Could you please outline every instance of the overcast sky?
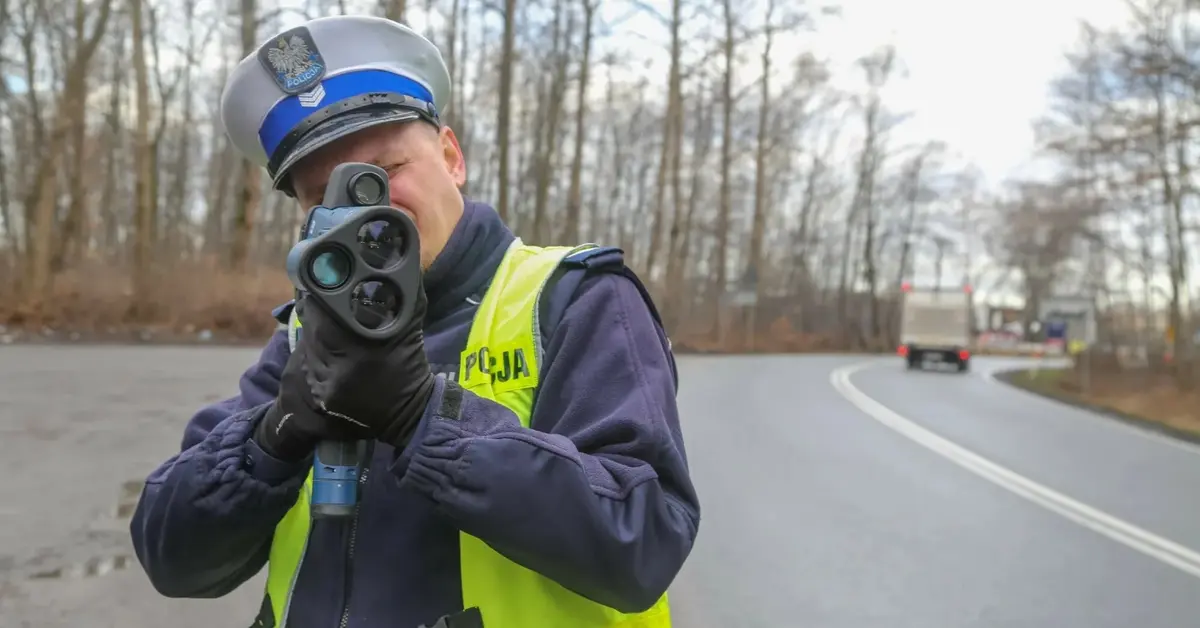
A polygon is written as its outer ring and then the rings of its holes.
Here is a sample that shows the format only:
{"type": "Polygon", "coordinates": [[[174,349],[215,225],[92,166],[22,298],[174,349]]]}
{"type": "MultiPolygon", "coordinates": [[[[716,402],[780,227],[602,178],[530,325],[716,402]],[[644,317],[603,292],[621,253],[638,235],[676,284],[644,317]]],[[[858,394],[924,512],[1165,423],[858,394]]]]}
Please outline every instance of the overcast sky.
{"type": "MultiPolygon", "coordinates": [[[[893,41],[909,76],[899,79],[887,95],[892,107],[913,112],[914,116],[896,135],[912,141],[939,138],[980,167],[992,183],[1024,170],[1033,149],[1032,121],[1047,109],[1046,92],[1049,83],[1064,67],[1063,54],[1077,38],[1079,18],[1106,25],[1118,22],[1124,13],[1122,0],[843,0],[843,18],[825,26],[818,35],[819,46],[846,64],[875,45],[893,41]]],[[[856,78],[849,70],[841,71],[839,79],[856,78]]]]}
{"type": "MultiPolygon", "coordinates": [[[[839,61],[838,82],[862,81],[852,66],[854,59],[873,47],[890,41],[895,44],[906,75],[897,79],[886,95],[888,104],[896,110],[912,112],[913,117],[893,133],[899,143],[941,139],[951,151],[979,167],[993,189],[1008,177],[1047,174],[1031,163],[1034,152],[1032,122],[1046,111],[1049,83],[1066,68],[1063,54],[1075,43],[1080,18],[1105,27],[1119,23],[1125,15],[1124,0],[843,0],[843,18],[828,23],[817,35],[818,46],[839,61]]],[[[982,297],[1016,304],[1015,294],[987,289],[1000,274],[997,268],[980,279],[982,297]]],[[[943,278],[954,283],[962,276],[961,258],[947,258],[943,278]]],[[[975,268],[989,266],[981,251],[973,252],[975,268]]],[[[931,275],[931,260],[921,260],[918,275],[931,275]]]]}

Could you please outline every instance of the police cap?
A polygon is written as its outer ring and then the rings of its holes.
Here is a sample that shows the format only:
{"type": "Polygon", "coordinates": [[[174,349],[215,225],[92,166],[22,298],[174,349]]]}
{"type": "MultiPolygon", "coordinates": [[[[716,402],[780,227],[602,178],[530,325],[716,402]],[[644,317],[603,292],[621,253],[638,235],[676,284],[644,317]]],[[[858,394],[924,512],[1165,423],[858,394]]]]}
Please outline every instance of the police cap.
{"type": "Polygon", "coordinates": [[[422,119],[440,127],[439,117],[449,104],[451,84],[448,70],[437,46],[410,28],[388,19],[366,16],[334,16],[311,20],[268,38],[257,51],[241,61],[231,73],[221,98],[221,120],[235,147],[250,160],[267,169],[275,188],[292,194],[286,178],[289,169],[304,156],[341,137],[379,124],[422,119]]]}

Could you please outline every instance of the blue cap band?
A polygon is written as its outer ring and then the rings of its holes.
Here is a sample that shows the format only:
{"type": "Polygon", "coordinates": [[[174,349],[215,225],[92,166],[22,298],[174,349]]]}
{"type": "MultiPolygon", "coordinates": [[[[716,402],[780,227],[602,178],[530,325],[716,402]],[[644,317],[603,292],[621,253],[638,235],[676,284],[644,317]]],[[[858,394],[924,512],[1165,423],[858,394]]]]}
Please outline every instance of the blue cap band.
{"type": "Polygon", "coordinates": [[[412,97],[428,103],[434,102],[430,91],[414,80],[385,70],[369,69],[349,72],[325,79],[320,86],[325,92],[321,107],[302,107],[299,99],[304,94],[288,96],[273,106],[264,119],[258,131],[259,140],[266,154],[271,158],[285,137],[307,117],[329,105],[345,99],[369,93],[385,92],[412,97]]]}

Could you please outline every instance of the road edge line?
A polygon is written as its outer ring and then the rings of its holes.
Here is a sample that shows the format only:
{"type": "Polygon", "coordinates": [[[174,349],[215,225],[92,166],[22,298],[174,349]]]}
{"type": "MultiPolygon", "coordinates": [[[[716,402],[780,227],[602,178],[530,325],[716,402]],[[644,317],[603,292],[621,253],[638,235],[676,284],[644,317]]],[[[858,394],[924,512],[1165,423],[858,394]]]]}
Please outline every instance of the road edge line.
{"type": "Polygon", "coordinates": [[[1192,576],[1200,578],[1200,553],[1076,500],[1036,482],[932,432],[885,406],[857,388],[851,381],[850,376],[876,363],[864,362],[837,368],[830,375],[830,383],[840,395],[868,416],[888,428],[986,480],[1050,511],[1192,576]]]}

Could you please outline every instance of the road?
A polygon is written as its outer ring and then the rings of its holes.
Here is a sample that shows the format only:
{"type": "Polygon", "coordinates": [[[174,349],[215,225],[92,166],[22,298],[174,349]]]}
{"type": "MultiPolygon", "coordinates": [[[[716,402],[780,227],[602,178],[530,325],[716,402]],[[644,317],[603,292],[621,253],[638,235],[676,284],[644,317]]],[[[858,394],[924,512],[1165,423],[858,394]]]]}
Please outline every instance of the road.
{"type": "MultiPolygon", "coordinates": [[[[774,627],[919,627],[1186,628],[1200,616],[1200,451],[997,384],[987,374],[1012,360],[979,359],[970,375],[904,371],[897,360],[845,356],[682,358],[680,401],[689,456],[704,508],[699,542],[671,592],[678,628],[774,627]]],[[[256,350],[211,348],[0,347],[0,457],[17,476],[0,487],[0,627],[203,627],[248,625],[260,598],[261,576],[222,601],[163,600],[150,588],[136,563],[122,565],[118,557],[128,556],[127,523],[119,517],[123,482],[137,480],[175,449],[190,409],[233,392],[237,373],[256,358],[256,350]],[[80,575],[89,562],[118,568],[104,575],[80,575]]]]}

